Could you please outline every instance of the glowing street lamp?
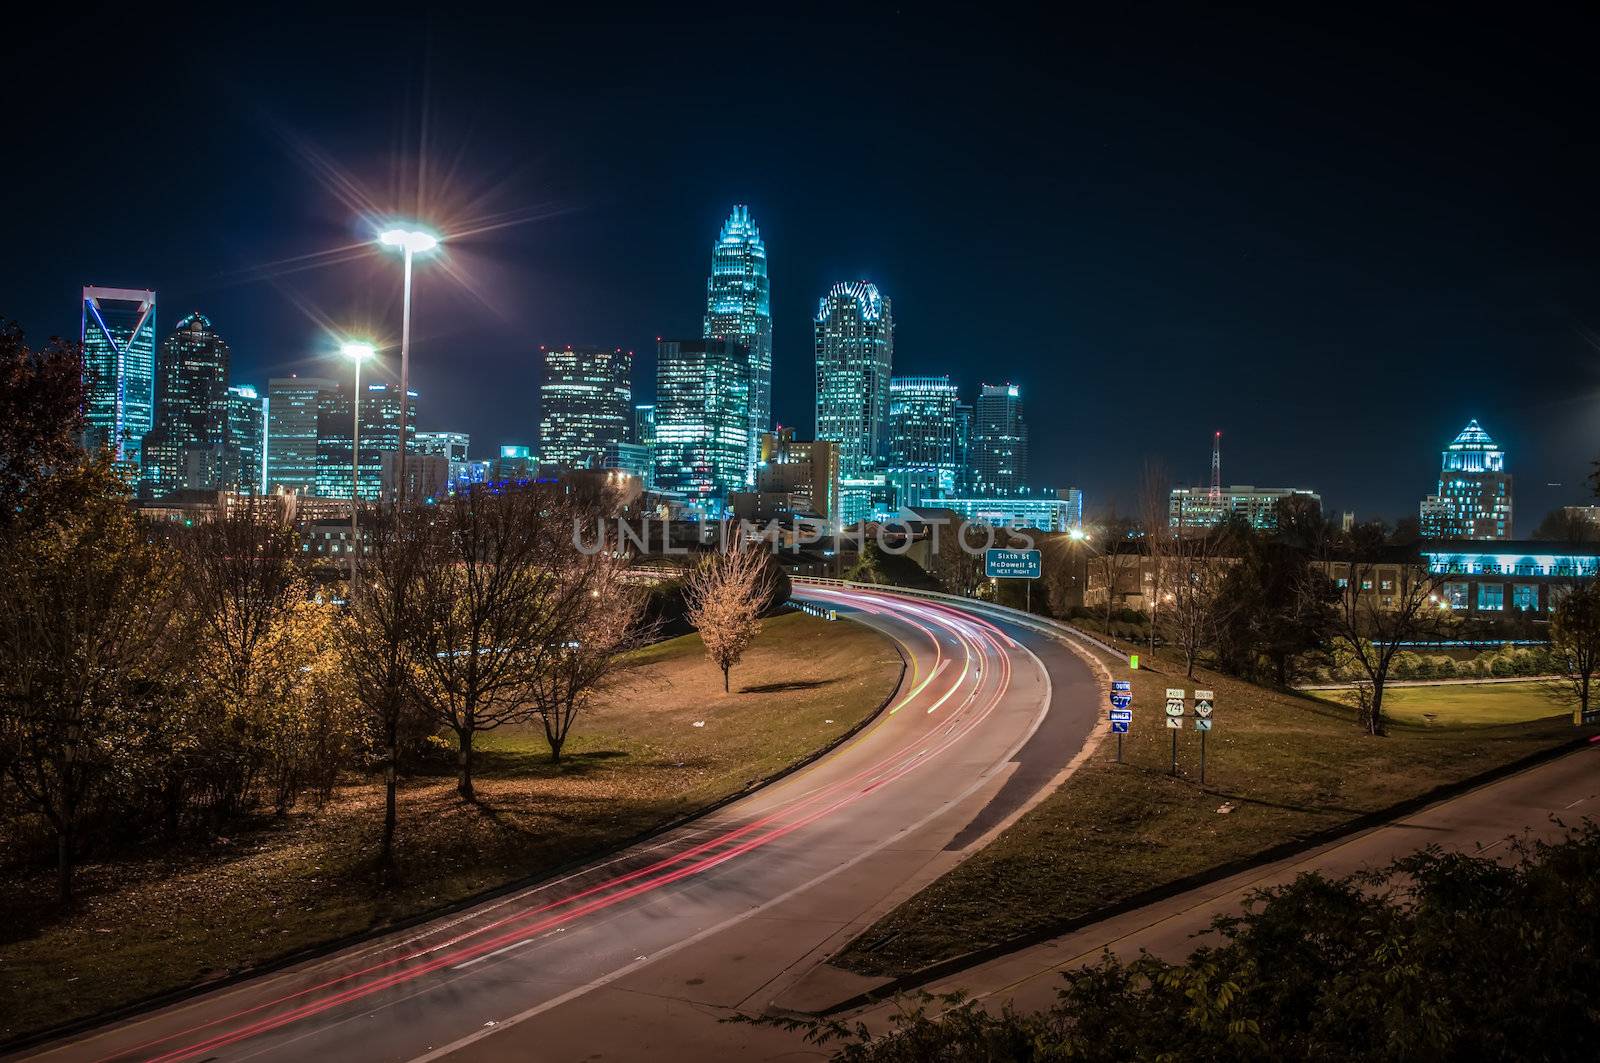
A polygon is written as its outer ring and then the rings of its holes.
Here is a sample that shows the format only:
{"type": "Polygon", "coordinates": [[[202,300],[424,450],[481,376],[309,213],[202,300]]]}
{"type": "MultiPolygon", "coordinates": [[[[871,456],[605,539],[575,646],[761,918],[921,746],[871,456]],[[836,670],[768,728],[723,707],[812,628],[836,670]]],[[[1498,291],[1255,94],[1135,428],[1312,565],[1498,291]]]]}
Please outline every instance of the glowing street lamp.
{"type": "Polygon", "coordinates": [[[341,345],[340,352],[354,362],[354,386],[352,446],[351,516],[351,553],[349,558],[350,578],[350,597],[354,600],[357,584],[357,560],[359,553],[358,520],[359,472],[359,429],[362,363],[376,354],[373,344],[362,342],[347,342],[341,345]]]}
{"type": "Polygon", "coordinates": [[[403,504],[405,495],[406,418],[409,395],[409,345],[413,256],[435,250],[440,244],[439,236],[425,230],[396,227],[382,232],[378,240],[385,247],[401,249],[404,263],[400,381],[399,438],[397,460],[396,503],[403,504]]]}

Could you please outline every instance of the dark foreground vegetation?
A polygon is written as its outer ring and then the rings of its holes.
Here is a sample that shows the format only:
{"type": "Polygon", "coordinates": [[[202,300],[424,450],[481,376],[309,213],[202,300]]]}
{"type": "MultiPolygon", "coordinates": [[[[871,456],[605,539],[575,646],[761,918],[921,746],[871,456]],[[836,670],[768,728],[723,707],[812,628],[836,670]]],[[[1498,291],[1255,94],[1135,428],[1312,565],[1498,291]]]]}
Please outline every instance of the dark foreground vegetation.
{"type": "Polygon", "coordinates": [[[837,1023],[775,1022],[806,1030],[812,1042],[841,1044],[833,1058],[851,1063],[1019,1061],[1229,1061],[1590,1060],[1600,1056],[1600,1006],[1593,990],[1600,978],[1600,827],[1587,821],[1558,843],[1516,844],[1509,862],[1427,849],[1378,872],[1337,879],[1305,874],[1289,885],[1258,892],[1243,916],[1216,919],[1214,940],[1178,964],[1146,955],[1127,963],[1110,956],[1066,975],[1057,1005],[1041,1013],[987,1012],[969,1002],[925,997],[898,1016],[895,1032],[885,1037],[837,1023]]]}

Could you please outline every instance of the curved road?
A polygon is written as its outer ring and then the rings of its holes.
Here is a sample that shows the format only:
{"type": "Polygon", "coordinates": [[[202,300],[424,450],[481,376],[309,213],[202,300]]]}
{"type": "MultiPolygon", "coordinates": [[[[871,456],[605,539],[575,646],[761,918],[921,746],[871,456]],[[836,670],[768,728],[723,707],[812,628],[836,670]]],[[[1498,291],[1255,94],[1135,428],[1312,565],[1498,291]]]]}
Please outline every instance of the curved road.
{"type": "Polygon", "coordinates": [[[881,630],[900,644],[910,664],[889,711],[837,750],[801,771],[693,823],[572,874],[402,932],[41,1048],[31,1058],[50,1060],[259,1060],[592,1059],[809,1058],[821,1054],[776,1031],[714,1022],[734,1009],[759,1013],[891,905],[947,867],[1038,796],[1080,750],[1100,719],[1100,686],[1088,665],[1057,640],[965,607],[882,592],[796,582],[796,594],[881,630]]]}

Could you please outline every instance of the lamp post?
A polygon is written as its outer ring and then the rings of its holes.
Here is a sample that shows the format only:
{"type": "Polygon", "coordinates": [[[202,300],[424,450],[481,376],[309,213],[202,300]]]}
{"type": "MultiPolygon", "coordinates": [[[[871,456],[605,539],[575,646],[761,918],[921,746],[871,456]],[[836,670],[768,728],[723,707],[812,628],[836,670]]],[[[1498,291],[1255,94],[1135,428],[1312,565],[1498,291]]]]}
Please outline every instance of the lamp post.
{"type": "Polygon", "coordinates": [[[372,344],[360,342],[346,342],[341,347],[341,353],[350,358],[354,364],[351,503],[351,552],[349,560],[350,599],[354,601],[357,585],[357,563],[359,552],[358,508],[359,502],[359,434],[361,371],[362,362],[376,354],[372,344]]]}
{"type": "Polygon", "coordinates": [[[409,396],[409,345],[413,256],[426,253],[438,247],[439,238],[432,233],[422,230],[396,227],[384,231],[378,239],[385,247],[398,248],[403,252],[403,293],[400,384],[399,434],[395,504],[403,504],[406,486],[405,472],[407,407],[409,396]]]}

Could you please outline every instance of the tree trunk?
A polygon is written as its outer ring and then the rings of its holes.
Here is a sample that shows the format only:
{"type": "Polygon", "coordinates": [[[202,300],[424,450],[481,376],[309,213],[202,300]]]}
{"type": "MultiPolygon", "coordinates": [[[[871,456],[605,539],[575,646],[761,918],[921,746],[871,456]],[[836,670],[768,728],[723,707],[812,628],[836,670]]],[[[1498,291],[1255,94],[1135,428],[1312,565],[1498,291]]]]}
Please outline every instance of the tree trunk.
{"type": "Polygon", "coordinates": [[[1382,679],[1374,679],[1373,686],[1371,708],[1368,724],[1370,736],[1380,736],[1384,733],[1382,721],[1382,702],[1385,677],[1382,679]]]}
{"type": "Polygon", "coordinates": [[[70,823],[65,823],[58,831],[58,902],[63,907],[71,905],[73,894],[73,833],[70,823]]]}
{"type": "Polygon", "coordinates": [[[547,733],[547,736],[551,751],[551,759],[552,763],[559,764],[561,759],[561,754],[564,743],[564,738],[554,736],[547,733]]]}
{"type": "Polygon", "coordinates": [[[722,669],[724,681],[724,693],[726,694],[730,692],[730,680],[729,675],[731,666],[724,665],[722,669]]]}
{"type": "Polygon", "coordinates": [[[458,781],[458,792],[461,797],[469,801],[475,800],[475,795],[471,767],[472,741],[473,731],[471,727],[458,731],[459,750],[458,781]]]}
{"type": "Polygon", "coordinates": [[[393,863],[393,843],[396,830],[397,812],[397,771],[398,749],[396,744],[391,743],[388,749],[387,762],[385,766],[385,812],[380,852],[380,864],[387,867],[393,863]]]}

